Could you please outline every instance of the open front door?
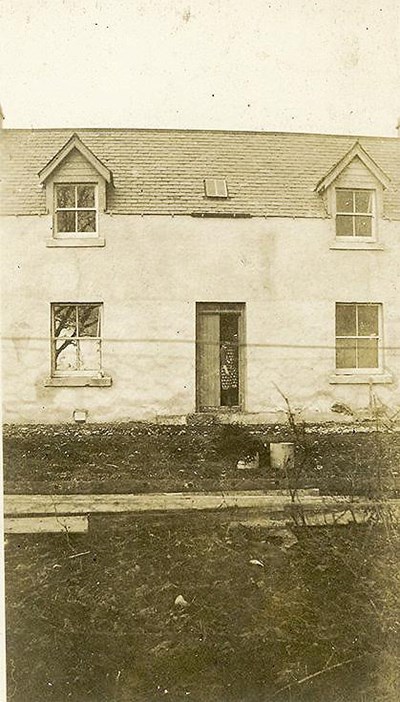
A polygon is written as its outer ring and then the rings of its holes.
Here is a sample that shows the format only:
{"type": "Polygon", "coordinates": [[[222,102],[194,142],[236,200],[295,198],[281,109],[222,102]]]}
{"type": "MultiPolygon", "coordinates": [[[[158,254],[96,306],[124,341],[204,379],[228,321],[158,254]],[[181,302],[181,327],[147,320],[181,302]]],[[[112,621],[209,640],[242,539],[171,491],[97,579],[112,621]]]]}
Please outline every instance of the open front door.
{"type": "Polygon", "coordinates": [[[206,411],[218,409],[239,409],[243,407],[243,382],[244,376],[243,369],[244,321],[244,303],[197,303],[196,316],[196,377],[197,399],[196,403],[198,411],[206,411]]]}
{"type": "Polygon", "coordinates": [[[197,352],[197,404],[199,409],[210,407],[218,407],[220,402],[219,361],[219,336],[220,322],[218,314],[210,313],[198,314],[197,323],[197,342],[196,346],[197,352]]]}

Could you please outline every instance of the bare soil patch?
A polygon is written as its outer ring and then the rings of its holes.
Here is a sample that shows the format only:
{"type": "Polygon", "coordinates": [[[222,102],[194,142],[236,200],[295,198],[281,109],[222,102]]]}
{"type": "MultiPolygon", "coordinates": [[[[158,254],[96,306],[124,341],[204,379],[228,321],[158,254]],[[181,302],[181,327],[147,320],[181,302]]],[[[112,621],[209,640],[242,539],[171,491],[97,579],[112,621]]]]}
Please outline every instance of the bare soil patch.
{"type": "Polygon", "coordinates": [[[396,702],[400,693],[398,668],[400,616],[398,554],[399,534],[389,526],[356,526],[337,528],[297,528],[285,533],[239,522],[238,517],[202,515],[135,518],[128,516],[92,517],[89,534],[9,536],[6,548],[6,584],[8,675],[8,699],[13,702],[150,702],[161,699],[203,702],[363,702],[396,702]]]}
{"type": "MultiPolygon", "coordinates": [[[[9,426],[4,428],[3,448],[5,492],[62,493],[198,491],[262,489],[274,487],[276,478],[269,464],[269,441],[294,441],[288,426],[241,426],[237,425],[197,426],[161,426],[140,422],[114,425],[9,426]],[[242,470],[237,467],[238,461],[258,455],[258,467],[242,470]]],[[[299,487],[319,487],[322,494],[372,494],[376,490],[377,474],[389,489],[394,489],[394,476],[400,465],[400,432],[379,432],[348,427],[324,427],[310,426],[305,435],[307,459],[299,487]]],[[[296,448],[300,459],[305,445],[296,448]]]]}

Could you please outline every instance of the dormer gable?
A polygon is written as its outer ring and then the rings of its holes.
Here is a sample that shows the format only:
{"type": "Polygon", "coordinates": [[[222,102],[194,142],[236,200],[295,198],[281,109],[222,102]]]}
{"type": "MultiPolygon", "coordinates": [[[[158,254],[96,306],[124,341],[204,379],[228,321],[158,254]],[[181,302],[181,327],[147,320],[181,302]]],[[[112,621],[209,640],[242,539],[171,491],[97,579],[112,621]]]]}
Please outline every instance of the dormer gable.
{"type": "MultiPolygon", "coordinates": [[[[332,167],[324,177],[320,180],[315,189],[317,193],[322,194],[328,190],[333,184],[337,185],[340,178],[344,185],[344,178],[345,174],[351,178],[353,187],[361,187],[368,177],[385,189],[389,187],[390,179],[387,175],[372,158],[362,146],[359,141],[356,141],[352,148],[332,167]]],[[[346,182],[346,186],[351,183],[346,182]]]]}
{"type": "Polygon", "coordinates": [[[112,173],[100,160],[82,141],[77,134],[73,134],[69,140],[63,146],[38,173],[39,179],[41,184],[45,184],[48,179],[53,176],[56,171],[63,165],[66,160],[69,161],[74,158],[79,158],[91,165],[94,171],[103,179],[108,183],[112,183],[112,173]]]}

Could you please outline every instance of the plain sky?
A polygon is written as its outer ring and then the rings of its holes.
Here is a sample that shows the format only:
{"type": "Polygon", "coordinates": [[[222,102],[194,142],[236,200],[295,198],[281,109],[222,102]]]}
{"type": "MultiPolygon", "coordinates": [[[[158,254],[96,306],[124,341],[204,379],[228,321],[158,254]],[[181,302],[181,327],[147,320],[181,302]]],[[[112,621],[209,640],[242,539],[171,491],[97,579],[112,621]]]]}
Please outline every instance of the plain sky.
{"type": "Polygon", "coordinates": [[[5,127],[142,127],[232,129],[393,135],[400,112],[400,2],[393,0],[220,0],[0,0],[0,98],[6,118],[5,127]]]}

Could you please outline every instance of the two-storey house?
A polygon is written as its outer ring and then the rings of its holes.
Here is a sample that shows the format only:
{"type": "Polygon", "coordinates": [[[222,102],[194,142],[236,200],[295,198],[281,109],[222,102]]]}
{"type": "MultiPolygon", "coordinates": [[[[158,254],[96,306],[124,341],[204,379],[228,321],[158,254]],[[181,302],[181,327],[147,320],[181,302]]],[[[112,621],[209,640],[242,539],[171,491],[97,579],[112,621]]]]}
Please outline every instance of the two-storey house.
{"type": "Polygon", "coordinates": [[[2,182],[2,335],[3,418],[5,422],[52,423],[84,419],[94,422],[136,420],[180,421],[197,412],[217,413],[223,421],[277,421],[283,406],[277,387],[313,422],[339,418],[332,409],[342,404],[359,410],[369,405],[372,386],[387,405],[399,406],[400,356],[400,139],[309,134],[121,129],[64,129],[0,130],[2,182]]]}

